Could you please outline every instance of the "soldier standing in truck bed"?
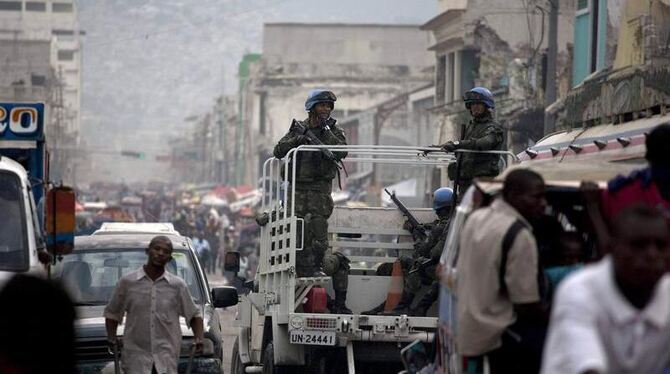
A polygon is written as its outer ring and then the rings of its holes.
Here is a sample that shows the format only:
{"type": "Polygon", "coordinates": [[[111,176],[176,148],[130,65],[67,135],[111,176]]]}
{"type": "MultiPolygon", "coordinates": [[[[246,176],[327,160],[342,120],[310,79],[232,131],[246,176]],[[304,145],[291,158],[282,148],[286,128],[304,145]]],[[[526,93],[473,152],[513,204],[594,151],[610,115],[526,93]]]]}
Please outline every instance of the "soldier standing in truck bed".
{"type": "MultiPolygon", "coordinates": [[[[304,219],[305,231],[303,249],[297,252],[296,269],[298,277],[307,277],[332,276],[335,299],[329,306],[332,313],[352,313],[345,305],[348,282],[349,260],[338,253],[325,255],[328,248],[328,219],[332,213],[334,205],[331,195],[333,181],[339,171],[337,162],[346,157],[347,152],[332,152],[336,160],[328,159],[323,152],[306,151],[297,153],[296,181],[288,180],[295,186],[295,214],[304,219]]],[[[274,157],[284,158],[290,150],[304,144],[311,144],[302,127],[308,129],[325,145],[347,145],[345,135],[331,115],[336,97],[332,92],[324,90],[312,90],[309,94],[304,108],[309,114],[307,119],[300,122],[298,126],[292,125],[289,131],[274,148],[274,157]]],[[[289,200],[288,209],[292,206],[289,200]]]]}
{"type": "MultiPolygon", "coordinates": [[[[466,107],[470,112],[472,119],[466,127],[465,132],[462,136],[463,140],[449,141],[439,146],[445,151],[452,152],[459,150],[490,151],[494,150],[499,151],[505,149],[503,127],[492,117],[495,104],[492,93],[485,87],[476,87],[464,93],[463,98],[466,107]]],[[[500,162],[501,158],[499,154],[461,153],[458,181],[456,181],[456,164],[449,164],[448,174],[451,179],[458,183],[458,196],[462,195],[476,177],[493,177],[498,175],[501,170],[500,162]]]]}

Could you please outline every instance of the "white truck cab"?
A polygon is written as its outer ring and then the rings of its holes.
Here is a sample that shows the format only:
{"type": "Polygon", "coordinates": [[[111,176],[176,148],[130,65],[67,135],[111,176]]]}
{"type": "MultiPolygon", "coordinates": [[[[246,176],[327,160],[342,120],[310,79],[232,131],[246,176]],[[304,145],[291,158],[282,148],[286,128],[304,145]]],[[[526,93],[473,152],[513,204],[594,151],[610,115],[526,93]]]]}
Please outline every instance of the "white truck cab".
{"type": "Polygon", "coordinates": [[[46,276],[46,267],[38,260],[38,252],[47,249],[41,232],[37,210],[31,191],[31,185],[26,170],[17,162],[7,157],[0,157],[0,284],[16,273],[25,272],[46,276]]]}

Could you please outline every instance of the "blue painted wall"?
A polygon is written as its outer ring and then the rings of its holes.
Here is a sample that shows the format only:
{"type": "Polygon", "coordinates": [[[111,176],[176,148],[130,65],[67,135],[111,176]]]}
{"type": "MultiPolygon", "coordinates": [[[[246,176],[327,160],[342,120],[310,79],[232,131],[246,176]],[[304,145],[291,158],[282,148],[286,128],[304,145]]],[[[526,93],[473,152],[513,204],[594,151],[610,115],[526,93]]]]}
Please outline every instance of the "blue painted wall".
{"type": "Polygon", "coordinates": [[[606,65],[605,57],[606,53],[607,29],[607,0],[589,0],[589,6],[588,11],[577,11],[574,24],[574,40],[572,86],[580,84],[585,78],[593,72],[591,68],[591,58],[592,46],[595,46],[596,55],[596,70],[603,69],[606,65]],[[592,29],[593,22],[598,22],[598,31],[597,40],[593,40],[592,29]],[[598,14],[597,21],[593,15],[593,2],[598,1],[598,14]]]}

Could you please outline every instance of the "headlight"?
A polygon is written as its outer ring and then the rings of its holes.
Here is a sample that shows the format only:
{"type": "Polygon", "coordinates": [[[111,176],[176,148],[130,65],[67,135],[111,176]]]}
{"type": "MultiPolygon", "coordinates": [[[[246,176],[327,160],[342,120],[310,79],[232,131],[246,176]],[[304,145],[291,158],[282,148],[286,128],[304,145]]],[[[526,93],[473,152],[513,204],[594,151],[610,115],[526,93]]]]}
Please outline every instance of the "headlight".
{"type": "MultiPolygon", "coordinates": [[[[214,342],[210,339],[206,337],[203,340],[203,346],[202,350],[200,354],[196,354],[196,356],[214,356],[214,342]]],[[[183,339],[182,342],[180,356],[183,357],[189,357],[192,344],[194,340],[192,337],[187,339],[183,339]]]]}
{"type": "Polygon", "coordinates": [[[291,327],[294,329],[303,329],[304,325],[304,321],[302,317],[296,316],[295,316],[291,318],[290,323],[291,327]]]}

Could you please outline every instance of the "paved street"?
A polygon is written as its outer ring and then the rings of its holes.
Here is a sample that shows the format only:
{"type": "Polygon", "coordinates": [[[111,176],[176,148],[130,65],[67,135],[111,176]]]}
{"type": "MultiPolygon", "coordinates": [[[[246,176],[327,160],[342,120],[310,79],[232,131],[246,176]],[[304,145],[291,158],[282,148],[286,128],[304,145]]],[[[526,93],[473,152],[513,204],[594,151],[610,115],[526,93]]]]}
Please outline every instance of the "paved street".
{"type": "MultiPolygon", "coordinates": [[[[231,357],[232,348],[236,335],[236,329],[233,325],[234,318],[237,310],[236,306],[224,309],[219,309],[221,320],[223,339],[223,365],[225,373],[230,373],[231,357]]],[[[211,289],[212,288],[226,285],[226,281],[221,275],[217,274],[215,275],[209,274],[207,275],[211,289]]]]}

